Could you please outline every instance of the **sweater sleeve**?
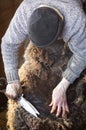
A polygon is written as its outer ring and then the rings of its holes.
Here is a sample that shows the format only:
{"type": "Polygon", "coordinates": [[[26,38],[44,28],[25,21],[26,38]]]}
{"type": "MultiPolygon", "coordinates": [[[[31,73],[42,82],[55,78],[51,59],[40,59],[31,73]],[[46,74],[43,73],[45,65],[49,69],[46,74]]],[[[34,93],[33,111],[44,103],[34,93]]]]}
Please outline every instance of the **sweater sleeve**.
{"type": "Polygon", "coordinates": [[[86,66],[86,62],[84,58],[82,58],[75,54],[73,54],[73,55],[70,59],[67,66],[67,69],[64,71],[63,76],[64,77],[71,83],[73,83],[75,80],[76,79],[80,76],[80,73],[84,70],[86,66]]]}
{"type": "Polygon", "coordinates": [[[74,6],[71,6],[72,11],[70,11],[71,15],[69,15],[69,19],[67,20],[71,20],[66,23],[69,24],[70,30],[68,27],[69,31],[67,32],[67,36],[69,36],[68,41],[67,40],[69,48],[73,54],[68,63],[67,68],[64,72],[63,74],[63,78],[64,77],[71,83],[72,83],[79,77],[81,73],[86,67],[86,15],[83,10],[81,4],[80,5],[78,1],[79,0],[75,1],[75,5],[76,7],[75,9],[73,8],[74,6]]]}
{"type": "Polygon", "coordinates": [[[16,11],[14,16],[10,23],[8,28],[5,34],[2,39],[1,48],[2,56],[4,64],[4,66],[6,77],[8,82],[16,80],[19,80],[18,71],[18,52],[19,48],[21,45],[21,44],[25,39],[27,35],[27,17],[25,11],[25,7],[24,0],[20,5],[16,11]]]}

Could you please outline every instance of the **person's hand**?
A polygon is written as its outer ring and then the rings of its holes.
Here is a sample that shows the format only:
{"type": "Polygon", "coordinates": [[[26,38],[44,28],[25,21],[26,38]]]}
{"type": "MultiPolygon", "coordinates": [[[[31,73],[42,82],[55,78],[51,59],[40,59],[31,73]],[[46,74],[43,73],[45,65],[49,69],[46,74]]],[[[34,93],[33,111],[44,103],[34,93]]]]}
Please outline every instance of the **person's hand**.
{"type": "Polygon", "coordinates": [[[8,83],[8,84],[6,88],[6,92],[5,93],[8,98],[15,99],[20,95],[22,91],[21,90],[21,86],[19,81],[16,81],[8,83]]]}
{"type": "Polygon", "coordinates": [[[65,113],[68,112],[69,112],[69,110],[66,97],[66,91],[68,87],[70,84],[64,77],[62,80],[56,87],[53,91],[52,96],[52,100],[49,106],[53,107],[51,109],[51,113],[55,112],[56,110],[56,116],[58,117],[61,113],[62,111],[62,117],[65,117],[65,113]]]}

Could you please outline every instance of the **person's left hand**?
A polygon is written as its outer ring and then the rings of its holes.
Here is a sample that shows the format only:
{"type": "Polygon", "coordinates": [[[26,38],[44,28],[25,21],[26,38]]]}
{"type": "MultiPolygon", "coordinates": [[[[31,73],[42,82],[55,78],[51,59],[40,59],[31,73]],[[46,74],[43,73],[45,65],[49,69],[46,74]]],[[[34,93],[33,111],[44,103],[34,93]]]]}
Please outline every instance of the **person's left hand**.
{"type": "Polygon", "coordinates": [[[49,106],[53,107],[51,109],[51,113],[55,112],[56,110],[56,116],[58,117],[61,113],[62,111],[62,117],[64,117],[66,112],[69,112],[69,110],[66,97],[66,91],[68,87],[70,84],[64,77],[62,80],[56,87],[53,91],[52,96],[52,100],[49,106]]]}

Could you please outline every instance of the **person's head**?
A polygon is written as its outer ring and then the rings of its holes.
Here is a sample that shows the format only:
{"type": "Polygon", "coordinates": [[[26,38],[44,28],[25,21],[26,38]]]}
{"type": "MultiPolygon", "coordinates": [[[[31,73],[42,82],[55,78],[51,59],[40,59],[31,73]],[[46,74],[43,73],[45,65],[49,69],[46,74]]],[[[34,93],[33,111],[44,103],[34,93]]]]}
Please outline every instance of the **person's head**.
{"type": "Polygon", "coordinates": [[[56,41],[60,35],[62,30],[63,24],[64,22],[62,14],[56,9],[53,8],[49,6],[44,6],[46,5],[42,6],[41,6],[34,10],[30,17],[28,24],[28,32],[30,40],[37,46],[40,47],[46,47],[50,45],[56,41]]]}

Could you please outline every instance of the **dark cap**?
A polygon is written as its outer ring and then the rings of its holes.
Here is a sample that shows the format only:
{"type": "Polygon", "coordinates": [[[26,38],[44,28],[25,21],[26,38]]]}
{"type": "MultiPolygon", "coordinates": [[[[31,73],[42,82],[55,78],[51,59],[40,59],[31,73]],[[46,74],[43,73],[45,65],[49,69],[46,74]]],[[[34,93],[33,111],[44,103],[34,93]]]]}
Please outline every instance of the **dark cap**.
{"type": "Polygon", "coordinates": [[[28,31],[30,40],[37,46],[40,47],[44,47],[48,46],[53,43],[55,42],[55,41],[59,36],[62,30],[63,24],[63,20],[61,16],[60,16],[58,12],[57,12],[52,8],[44,6],[42,7],[40,7],[35,10],[34,11],[31,15],[28,23],[28,29],[29,29],[28,31]]]}

